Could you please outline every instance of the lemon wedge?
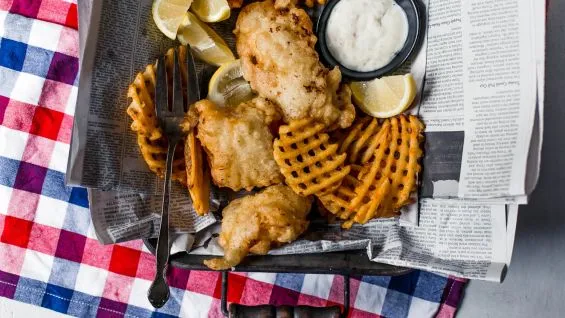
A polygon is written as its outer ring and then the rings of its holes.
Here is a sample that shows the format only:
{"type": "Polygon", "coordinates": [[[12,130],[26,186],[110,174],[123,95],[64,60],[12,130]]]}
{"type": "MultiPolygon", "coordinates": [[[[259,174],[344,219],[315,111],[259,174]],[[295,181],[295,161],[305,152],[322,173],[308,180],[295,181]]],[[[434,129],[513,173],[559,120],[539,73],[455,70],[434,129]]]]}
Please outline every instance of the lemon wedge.
{"type": "Polygon", "coordinates": [[[194,0],[193,5],[192,3],[191,11],[197,15],[199,19],[205,22],[217,22],[225,20],[229,18],[231,11],[227,0],[194,0]]]}
{"type": "Polygon", "coordinates": [[[178,29],[184,18],[186,13],[194,0],[154,0],[152,8],[152,13],[153,19],[160,31],[168,37],[174,40],[176,37],[178,29]]]}
{"type": "Polygon", "coordinates": [[[186,12],[178,31],[177,38],[183,45],[190,45],[195,56],[208,63],[220,66],[221,64],[235,60],[234,55],[225,42],[216,32],[190,12],[186,12]]]}
{"type": "Polygon", "coordinates": [[[366,113],[374,117],[381,118],[388,118],[400,114],[410,107],[416,95],[416,82],[411,74],[400,75],[389,76],[365,82],[353,82],[350,85],[354,99],[358,106],[366,113]]]}
{"type": "Polygon", "coordinates": [[[241,62],[239,59],[234,61],[223,64],[220,68],[217,69],[210,80],[208,90],[208,96],[207,98],[219,106],[233,107],[254,97],[250,84],[244,79],[241,66],[241,62]]]}

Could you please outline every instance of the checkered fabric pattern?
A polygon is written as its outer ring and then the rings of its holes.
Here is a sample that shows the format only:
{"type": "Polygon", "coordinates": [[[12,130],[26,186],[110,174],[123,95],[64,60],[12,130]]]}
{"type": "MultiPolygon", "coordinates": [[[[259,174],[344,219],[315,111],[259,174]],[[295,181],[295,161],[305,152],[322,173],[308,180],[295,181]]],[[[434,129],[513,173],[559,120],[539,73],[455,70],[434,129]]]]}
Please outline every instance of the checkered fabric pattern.
{"type": "MultiPolygon", "coordinates": [[[[80,188],[71,188],[63,185],[78,85],[78,45],[76,2],[60,0],[0,0],[0,296],[9,298],[79,317],[221,317],[220,298],[221,279],[218,273],[170,268],[168,279],[171,286],[171,299],[162,309],[154,310],[147,301],[146,294],[155,270],[154,257],[147,251],[139,240],[111,246],[100,245],[96,239],[90,219],[86,191],[80,188]]],[[[453,317],[466,281],[421,271],[414,271],[401,277],[352,277],[351,282],[351,317],[453,317]]],[[[330,275],[244,273],[230,273],[228,301],[246,304],[303,305],[323,306],[343,304],[343,277],[330,275]]]]}

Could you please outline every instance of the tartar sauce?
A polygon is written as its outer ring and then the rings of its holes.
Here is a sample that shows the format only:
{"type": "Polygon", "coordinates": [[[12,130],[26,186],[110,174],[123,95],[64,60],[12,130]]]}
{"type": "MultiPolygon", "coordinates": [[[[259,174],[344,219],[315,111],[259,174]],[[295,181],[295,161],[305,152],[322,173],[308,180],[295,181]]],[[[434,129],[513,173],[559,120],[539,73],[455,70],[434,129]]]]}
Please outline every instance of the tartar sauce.
{"type": "Polygon", "coordinates": [[[402,48],[407,38],[408,30],[408,23],[405,11],[392,0],[341,0],[336,4],[331,13],[327,24],[326,39],[328,48],[333,57],[346,67],[352,70],[363,72],[376,70],[387,65],[402,48]]]}

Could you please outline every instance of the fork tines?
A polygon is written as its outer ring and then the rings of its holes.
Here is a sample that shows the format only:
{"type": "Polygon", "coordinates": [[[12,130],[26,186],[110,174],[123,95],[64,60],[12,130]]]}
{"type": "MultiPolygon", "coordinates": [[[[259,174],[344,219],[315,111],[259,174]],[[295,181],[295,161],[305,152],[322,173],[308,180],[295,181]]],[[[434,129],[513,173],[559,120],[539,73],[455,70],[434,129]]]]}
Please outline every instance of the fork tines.
{"type": "Polygon", "coordinates": [[[175,128],[166,126],[179,125],[187,108],[185,105],[190,105],[200,99],[198,83],[194,61],[190,48],[181,46],[177,49],[171,48],[166,55],[159,57],[157,68],[155,91],[155,111],[160,124],[167,134],[171,130],[176,130],[175,128]],[[186,103],[183,97],[183,79],[186,79],[186,103]],[[171,120],[164,120],[168,118],[175,118],[171,120]],[[182,60],[183,66],[178,62],[182,60]]]}

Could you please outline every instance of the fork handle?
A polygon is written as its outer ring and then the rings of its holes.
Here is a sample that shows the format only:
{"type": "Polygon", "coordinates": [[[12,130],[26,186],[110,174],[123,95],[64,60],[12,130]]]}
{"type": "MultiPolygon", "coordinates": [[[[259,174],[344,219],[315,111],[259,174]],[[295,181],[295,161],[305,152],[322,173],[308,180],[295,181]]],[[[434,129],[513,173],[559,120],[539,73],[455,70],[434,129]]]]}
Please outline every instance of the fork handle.
{"type": "Polygon", "coordinates": [[[169,241],[169,205],[171,185],[171,176],[175,150],[178,143],[178,139],[174,140],[169,140],[167,155],[165,179],[162,206],[161,223],[156,251],[156,271],[154,280],[149,289],[148,294],[148,301],[156,308],[160,308],[166,303],[169,297],[170,293],[166,280],[166,273],[170,250],[169,241]]]}

